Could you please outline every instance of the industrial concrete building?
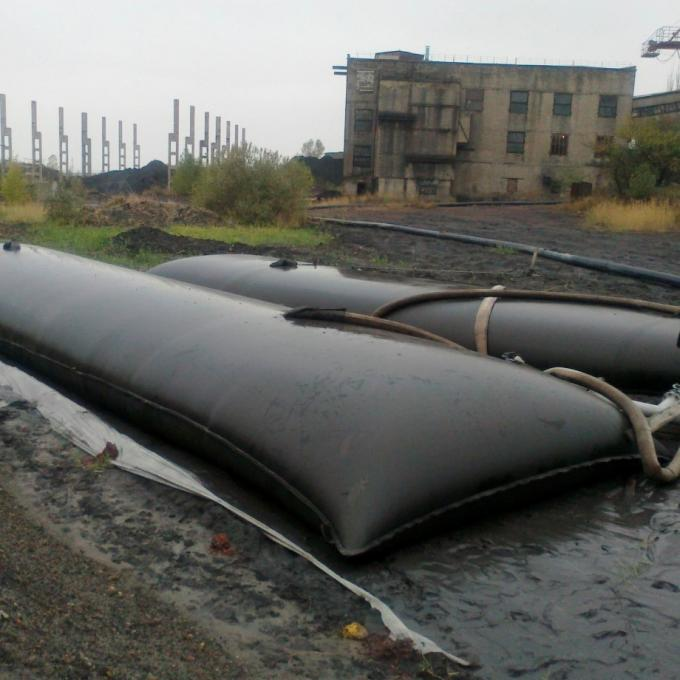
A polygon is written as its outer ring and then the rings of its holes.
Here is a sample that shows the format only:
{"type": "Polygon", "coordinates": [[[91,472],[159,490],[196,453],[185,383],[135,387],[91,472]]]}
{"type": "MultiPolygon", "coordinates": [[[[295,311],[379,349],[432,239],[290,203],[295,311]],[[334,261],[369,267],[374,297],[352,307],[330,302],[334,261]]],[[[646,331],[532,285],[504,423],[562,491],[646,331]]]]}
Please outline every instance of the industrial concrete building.
{"type": "Polygon", "coordinates": [[[633,118],[656,118],[661,120],[680,121],[680,90],[671,91],[635,97],[633,103],[632,114],[633,118]]]}
{"type": "Polygon", "coordinates": [[[516,198],[538,197],[568,191],[573,182],[587,182],[600,187],[606,180],[601,161],[602,149],[631,113],[635,76],[635,68],[597,68],[573,66],[536,66],[427,61],[424,55],[399,51],[377,53],[374,58],[349,58],[346,66],[334,67],[338,75],[347,75],[344,147],[344,191],[350,195],[371,192],[408,197],[423,196],[438,200],[511,197],[516,198]]]}

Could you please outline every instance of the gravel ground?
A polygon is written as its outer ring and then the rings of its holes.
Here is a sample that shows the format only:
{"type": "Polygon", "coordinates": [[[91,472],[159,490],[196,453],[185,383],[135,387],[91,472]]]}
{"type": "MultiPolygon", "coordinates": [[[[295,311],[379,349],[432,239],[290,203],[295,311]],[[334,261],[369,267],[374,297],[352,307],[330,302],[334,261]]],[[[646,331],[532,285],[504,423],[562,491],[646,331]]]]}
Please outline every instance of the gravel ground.
{"type": "Polygon", "coordinates": [[[259,531],[209,502],[108,467],[87,466],[88,457],[58,435],[29,403],[0,401],[0,630],[0,678],[266,678],[384,679],[445,676],[455,668],[443,659],[425,660],[407,645],[390,643],[377,614],[359,599],[300,559],[264,538],[259,531]],[[346,640],[341,637],[342,626],[356,620],[371,633],[365,641],[346,640]],[[226,534],[231,548],[224,553],[210,549],[216,534],[226,534]]]}

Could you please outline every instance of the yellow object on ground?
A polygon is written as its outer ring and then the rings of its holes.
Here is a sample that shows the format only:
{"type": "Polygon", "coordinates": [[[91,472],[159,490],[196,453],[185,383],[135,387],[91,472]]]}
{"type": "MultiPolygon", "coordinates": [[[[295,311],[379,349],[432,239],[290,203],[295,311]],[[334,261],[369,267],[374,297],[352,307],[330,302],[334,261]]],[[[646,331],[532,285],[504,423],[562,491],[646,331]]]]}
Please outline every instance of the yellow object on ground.
{"type": "Polygon", "coordinates": [[[368,636],[368,632],[366,628],[361,624],[356,622],[352,622],[343,627],[342,634],[343,638],[347,639],[356,640],[363,640],[368,636]]]}

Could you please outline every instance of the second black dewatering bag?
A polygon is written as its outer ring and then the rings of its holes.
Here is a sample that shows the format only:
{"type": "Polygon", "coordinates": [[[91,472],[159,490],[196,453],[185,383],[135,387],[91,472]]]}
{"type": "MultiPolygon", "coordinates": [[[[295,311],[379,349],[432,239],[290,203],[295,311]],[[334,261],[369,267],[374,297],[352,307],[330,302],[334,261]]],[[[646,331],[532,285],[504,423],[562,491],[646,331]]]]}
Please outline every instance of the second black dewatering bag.
{"type": "Polygon", "coordinates": [[[529,480],[547,487],[566,470],[589,470],[597,463],[636,455],[627,435],[628,422],[612,404],[582,389],[526,367],[394,333],[340,323],[285,319],[282,308],[44,249],[24,245],[19,251],[0,251],[0,353],[22,365],[224,467],[228,472],[252,483],[328,535],[343,554],[359,554],[452,509],[524,488],[529,480]]]}
{"type": "MultiPolygon", "coordinates": [[[[542,369],[565,365],[601,377],[622,388],[646,392],[665,391],[680,379],[680,306],[647,304],[631,305],[617,299],[563,294],[542,294],[538,291],[505,291],[518,294],[511,298],[499,297],[487,319],[486,339],[489,355],[500,356],[507,353],[517,353],[532,366],[542,369]]],[[[470,349],[478,347],[475,328],[484,295],[475,296],[474,291],[458,290],[455,298],[446,299],[446,286],[424,286],[413,281],[389,281],[370,279],[359,273],[350,273],[326,266],[271,267],[271,258],[243,255],[210,255],[180,259],[164,263],[152,269],[151,273],[215,289],[289,306],[344,307],[351,311],[372,314],[382,308],[382,317],[410,324],[450,339],[470,349]]]]}

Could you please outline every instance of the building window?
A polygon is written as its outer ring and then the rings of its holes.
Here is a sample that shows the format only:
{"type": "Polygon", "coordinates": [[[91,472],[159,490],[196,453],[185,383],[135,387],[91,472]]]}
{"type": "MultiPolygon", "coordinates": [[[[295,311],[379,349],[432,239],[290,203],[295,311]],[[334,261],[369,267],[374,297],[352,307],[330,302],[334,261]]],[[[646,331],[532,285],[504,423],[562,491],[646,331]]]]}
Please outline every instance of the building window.
{"type": "Polygon", "coordinates": [[[373,109],[355,109],[354,131],[357,133],[366,132],[371,132],[373,128],[373,109]]]}
{"type": "Polygon", "coordinates": [[[569,137],[567,134],[559,133],[553,133],[551,136],[551,140],[550,155],[566,156],[568,152],[568,145],[569,137]]]}
{"type": "Polygon", "coordinates": [[[527,113],[528,109],[529,91],[511,91],[510,98],[510,106],[509,111],[513,113],[527,113]]]}
{"type": "Polygon", "coordinates": [[[603,159],[607,157],[610,148],[613,142],[614,138],[613,136],[597,136],[595,145],[594,154],[595,159],[603,159]]]}
{"type": "Polygon", "coordinates": [[[632,115],[634,117],[659,116],[667,114],[680,113],[680,101],[666,103],[646,106],[632,109],[632,115]]]}
{"type": "Polygon", "coordinates": [[[525,132],[509,131],[507,135],[507,144],[506,149],[507,153],[522,154],[524,153],[525,137],[525,132]]]}
{"type": "Polygon", "coordinates": [[[606,118],[616,118],[617,114],[617,105],[618,97],[614,95],[601,95],[599,102],[598,116],[606,118]]]}
{"type": "Polygon", "coordinates": [[[465,110],[479,112],[483,111],[484,105],[484,89],[465,89],[465,110]]]}
{"type": "Polygon", "coordinates": [[[572,112],[572,93],[554,93],[553,111],[553,115],[558,116],[571,116],[572,112]]]}
{"type": "Polygon", "coordinates": [[[361,171],[371,170],[372,165],[372,150],[370,145],[354,145],[353,154],[353,167],[361,171]]]}

